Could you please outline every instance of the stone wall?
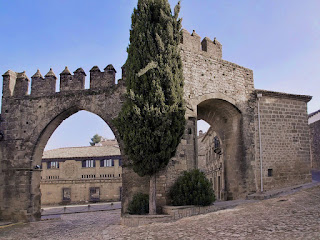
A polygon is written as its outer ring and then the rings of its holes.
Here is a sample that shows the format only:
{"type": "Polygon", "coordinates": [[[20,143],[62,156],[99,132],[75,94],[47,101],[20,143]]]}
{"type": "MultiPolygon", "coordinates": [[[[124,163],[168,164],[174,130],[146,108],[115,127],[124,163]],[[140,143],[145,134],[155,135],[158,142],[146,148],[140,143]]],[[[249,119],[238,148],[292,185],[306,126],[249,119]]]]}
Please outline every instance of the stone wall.
{"type": "MultiPolygon", "coordinates": [[[[261,93],[262,97],[260,101],[261,134],[263,167],[263,180],[264,190],[268,190],[306,183],[311,181],[310,166],[310,150],[308,128],[307,102],[312,98],[308,96],[294,95],[260,90],[256,90],[256,93],[261,93]]],[[[257,136],[256,146],[257,170],[257,181],[260,188],[260,168],[258,128],[258,117],[256,114],[257,136]]]]}
{"type": "Polygon", "coordinates": [[[100,187],[100,201],[120,201],[120,187],[122,186],[122,182],[120,178],[116,179],[112,179],[78,180],[45,180],[41,181],[40,187],[41,191],[41,205],[55,205],[63,202],[63,188],[71,188],[71,203],[86,203],[90,201],[90,187],[100,187]]]}
{"type": "MultiPolygon", "coordinates": [[[[309,125],[310,129],[311,148],[311,154],[312,164],[312,168],[315,169],[320,170],[320,122],[319,120],[315,122],[314,122],[309,125]]],[[[318,114],[320,114],[319,112],[318,114]]]]}

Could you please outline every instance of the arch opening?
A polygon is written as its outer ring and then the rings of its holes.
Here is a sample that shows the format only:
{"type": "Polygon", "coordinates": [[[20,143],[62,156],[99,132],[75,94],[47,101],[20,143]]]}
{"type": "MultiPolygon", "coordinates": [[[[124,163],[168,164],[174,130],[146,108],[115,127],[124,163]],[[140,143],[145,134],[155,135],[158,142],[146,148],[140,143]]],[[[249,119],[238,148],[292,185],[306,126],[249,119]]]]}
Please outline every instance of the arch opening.
{"type": "Polygon", "coordinates": [[[32,156],[32,165],[35,170],[40,165],[40,171],[33,171],[32,176],[31,203],[33,218],[38,221],[41,217],[41,208],[55,205],[86,204],[100,202],[120,201],[122,189],[122,163],[121,150],[117,140],[117,132],[111,121],[103,118],[98,114],[91,111],[83,111],[75,106],[64,111],[51,120],[42,131],[36,142],[32,156]],[[79,120],[88,124],[104,126],[104,130],[100,131],[95,127],[88,129],[88,125],[80,127],[81,132],[87,132],[87,134],[83,134],[82,141],[74,141],[73,143],[63,142],[62,137],[68,138],[73,135],[78,138],[75,132],[80,130],[73,130],[74,126],[79,120]],[[91,146],[90,141],[95,134],[102,135],[102,138],[100,142],[91,146]],[[64,132],[64,127],[69,132],[64,132]],[[59,129],[62,129],[59,136],[59,129]]]}
{"type": "Polygon", "coordinates": [[[198,168],[201,169],[212,183],[217,199],[222,200],[230,200],[243,197],[245,193],[245,172],[242,135],[241,127],[242,123],[242,118],[241,111],[234,105],[226,100],[218,99],[207,99],[197,105],[197,112],[198,126],[203,122],[207,123],[208,130],[205,132],[199,132],[198,141],[198,168]]]}

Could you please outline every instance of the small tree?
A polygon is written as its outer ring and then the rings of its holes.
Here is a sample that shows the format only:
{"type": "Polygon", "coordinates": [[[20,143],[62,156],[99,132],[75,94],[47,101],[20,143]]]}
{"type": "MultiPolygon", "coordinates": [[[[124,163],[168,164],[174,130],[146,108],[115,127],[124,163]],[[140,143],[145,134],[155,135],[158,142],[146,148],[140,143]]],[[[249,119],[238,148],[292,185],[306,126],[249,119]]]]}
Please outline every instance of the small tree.
{"type": "Polygon", "coordinates": [[[195,205],[206,206],[211,204],[215,201],[215,197],[211,182],[206,178],[204,174],[197,169],[189,171],[190,172],[185,171],[182,176],[179,177],[175,183],[171,188],[169,194],[173,205],[176,206],[191,205],[195,205]]]}
{"type": "Polygon", "coordinates": [[[125,146],[125,152],[132,162],[133,170],[140,176],[150,175],[149,214],[156,214],[156,173],[165,167],[174,155],[185,128],[185,108],[183,100],[183,84],[182,65],[179,46],[181,35],[181,21],[178,17],[180,6],[180,1],[172,14],[168,0],[138,0],[138,4],[132,15],[132,23],[130,33],[130,44],[128,48],[128,58],[125,65],[127,74],[126,80],[127,98],[116,122],[117,127],[125,146]]]}
{"type": "Polygon", "coordinates": [[[94,138],[91,138],[92,143],[91,141],[90,144],[92,146],[96,146],[94,145],[100,142],[102,137],[97,134],[96,134],[92,137],[94,138]]]}

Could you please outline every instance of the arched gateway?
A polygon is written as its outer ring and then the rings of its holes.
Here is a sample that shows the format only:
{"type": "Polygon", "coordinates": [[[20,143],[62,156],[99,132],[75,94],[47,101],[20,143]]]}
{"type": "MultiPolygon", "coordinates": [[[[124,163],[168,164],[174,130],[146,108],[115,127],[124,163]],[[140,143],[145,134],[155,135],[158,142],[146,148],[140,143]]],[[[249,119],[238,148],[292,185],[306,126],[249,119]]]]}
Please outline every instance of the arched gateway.
{"type": "MultiPolygon", "coordinates": [[[[212,41],[208,38],[201,39],[194,31],[191,35],[186,30],[182,30],[181,56],[183,61],[185,85],[184,93],[187,109],[186,116],[187,122],[185,131],[175,157],[171,159],[168,166],[157,175],[157,204],[161,212],[161,206],[170,203],[167,194],[175,179],[185,170],[199,167],[198,150],[197,120],[202,119],[208,122],[221,141],[224,165],[223,182],[218,186],[224,186],[226,199],[237,199],[258,191],[262,180],[265,188],[267,190],[310,181],[309,146],[306,104],[312,97],[258,90],[254,89],[252,71],[222,59],[222,45],[216,40],[212,41]],[[261,146],[264,154],[261,178],[260,177],[259,132],[262,137],[261,146]],[[258,129],[258,114],[261,116],[260,133],[258,129]],[[261,109],[258,113],[258,101],[261,109]],[[262,98],[257,99],[257,92],[262,98]],[[270,171],[273,175],[269,176],[270,171]]],[[[0,146],[1,155],[0,170],[0,219],[23,220],[40,219],[40,170],[36,168],[40,163],[45,145],[53,132],[63,120],[80,110],[86,110],[98,115],[107,123],[114,133],[122,149],[122,144],[112,120],[119,115],[125,91],[123,80],[115,84],[115,69],[109,64],[102,73],[97,66],[90,69],[90,89],[84,89],[85,72],[79,67],[72,75],[67,68],[60,74],[60,92],[55,92],[56,77],[51,69],[44,77],[38,71],[32,78],[30,96],[28,92],[29,79],[24,73],[6,72],[3,76],[3,95],[2,100],[0,146]]],[[[122,212],[126,212],[127,204],[136,191],[148,192],[148,180],[141,179],[129,168],[125,167],[126,159],[123,155],[123,181],[122,212]]]]}

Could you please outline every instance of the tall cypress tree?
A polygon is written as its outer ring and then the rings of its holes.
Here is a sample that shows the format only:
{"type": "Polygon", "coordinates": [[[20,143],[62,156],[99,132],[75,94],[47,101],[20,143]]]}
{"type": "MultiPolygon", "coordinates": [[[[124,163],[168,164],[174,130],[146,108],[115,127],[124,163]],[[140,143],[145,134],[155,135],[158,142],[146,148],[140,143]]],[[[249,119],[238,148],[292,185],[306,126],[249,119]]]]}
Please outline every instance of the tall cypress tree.
{"type": "Polygon", "coordinates": [[[133,10],[130,34],[130,43],[127,50],[128,56],[126,63],[126,76],[127,98],[117,119],[116,124],[125,146],[125,152],[132,163],[133,170],[140,176],[150,175],[149,214],[156,214],[156,173],[167,166],[168,162],[175,154],[178,145],[185,128],[185,107],[183,99],[183,81],[182,64],[179,47],[181,36],[181,21],[178,17],[180,9],[180,2],[176,5],[173,16],[168,0],[138,0],[137,8],[133,10]]]}

